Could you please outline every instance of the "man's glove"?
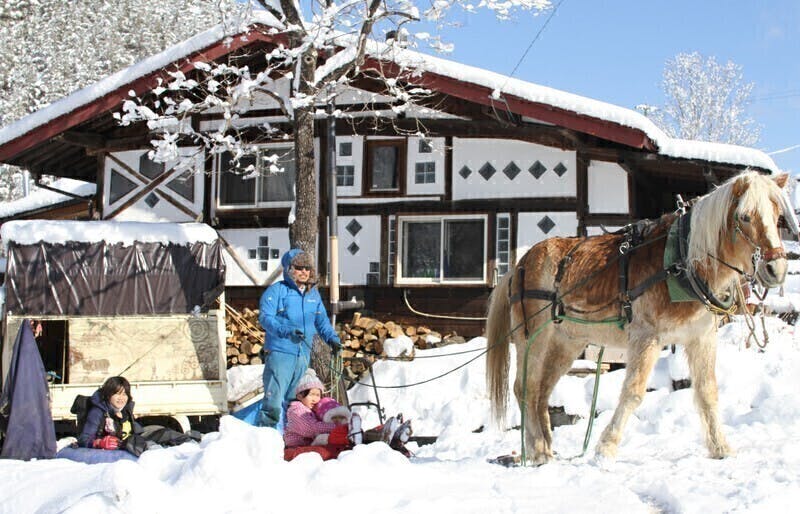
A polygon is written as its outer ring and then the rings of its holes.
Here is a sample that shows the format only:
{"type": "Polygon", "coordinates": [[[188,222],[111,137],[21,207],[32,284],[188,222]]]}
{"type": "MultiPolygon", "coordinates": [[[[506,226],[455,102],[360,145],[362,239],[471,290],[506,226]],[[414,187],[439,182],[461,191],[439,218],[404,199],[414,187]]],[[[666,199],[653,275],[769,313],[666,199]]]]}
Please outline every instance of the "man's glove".
{"type": "Polygon", "coordinates": [[[333,353],[339,353],[343,348],[343,346],[341,342],[337,340],[332,340],[329,342],[329,346],[330,346],[333,353]]]}
{"type": "Polygon", "coordinates": [[[112,450],[117,450],[119,447],[120,440],[116,437],[112,435],[108,435],[101,438],[97,439],[93,442],[93,446],[95,449],[112,450]]]}
{"type": "Polygon", "coordinates": [[[303,331],[299,329],[295,329],[293,332],[291,337],[293,341],[297,343],[301,343],[305,340],[304,333],[303,331]]]}

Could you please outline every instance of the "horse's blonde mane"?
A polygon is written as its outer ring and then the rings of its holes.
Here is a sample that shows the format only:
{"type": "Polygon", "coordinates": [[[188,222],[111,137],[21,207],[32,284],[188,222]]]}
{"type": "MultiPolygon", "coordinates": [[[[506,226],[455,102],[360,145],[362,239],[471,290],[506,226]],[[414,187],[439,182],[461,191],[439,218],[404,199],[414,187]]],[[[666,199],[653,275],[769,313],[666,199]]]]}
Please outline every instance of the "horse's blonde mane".
{"type": "MultiPolygon", "coordinates": [[[[736,202],[736,211],[739,215],[759,212],[764,220],[771,216],[771,203],[762,201],[768,197],[780,205],[781,190],[771,178],[755,172],[745,172],[728,180],[706,195],[700,198],[692,209],[691,226],[691,234],[687,258],[688,262],[697,263],[705,260],[709,255],[718,255],[721,240],[732,237],[727,221],[727,216],[731,205],[736,202]],[[738,199],[734,197],[734,186],[737,181],[744,179],[749,183],[745,191],[738,199]]],[[[715,270],[717,261],[713,259],[709,262],[715,270]]]]}

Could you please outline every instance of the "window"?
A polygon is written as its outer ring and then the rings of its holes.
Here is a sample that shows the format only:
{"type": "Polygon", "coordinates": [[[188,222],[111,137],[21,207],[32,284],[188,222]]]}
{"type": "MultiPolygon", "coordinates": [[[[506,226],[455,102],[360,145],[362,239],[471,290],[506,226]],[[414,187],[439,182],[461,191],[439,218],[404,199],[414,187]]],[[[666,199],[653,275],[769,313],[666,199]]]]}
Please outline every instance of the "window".
{"type": "Polygon", "coordinates": [[[435,162],[419,162],[415,164],[415,184],[430,184],[435,183],[435,162]]]}
{"type": "Polygon", "coordinates": [[[418,153],[422,154],[425,153],[432,153],[432,145],[430,141],[425,139],[421,139],[419,140],[418,149],[418,153]]]}
{"type": "Polygon", "coordinates": [[[400,170],[404,169],[404,142],[396,140],[367,141],[367,163],[368,191],[373,192],[400,192],[402,175],[400,170]]]}
{"type": "Polygon", "coordinates": [[[352,143],[350,142],[341,142],[343,143],[339,143],[339,150],[338,155],[341,157],[345,157],[352,156],[352,143]]]}
{"type": "Polygon", "coordinates": [[[337,186],[354,186],[355,169],[353,165],[336,165],[336,180],[337,186]]]}
{"type": "Polygon", "coordinates": [[[395,274],[396,242],[396,219],[393,215],[389,220],[388,247],[388,257],[387,280],[390,285],[394,282],[395,274]]]}
{"type": "Polygon", "coordinates": [[[496,266],[498,278],[504,275],[509,270],[510,252],[510,219],[508,214],[498,214],[496,221],[496,266]]]}
{"type": "Polygon", "coordinates": [[[132,191],[138,186],[135,183],[124,176],[117,170],[112,168],[110,175],[110,184],[109,205],[113,204],[118,201],[132,191]]]}
{"type": "Polygon", "coordinates": [[[486,216],[455,216],[442,217],[418,217],[398,218],[399,227],[400,259],[397,282],[402,283],[457,282],[485,283],[486,262],[486,216]]]}
{"type": "Polygon", "coordinates": [[[232,161],[230,153],[226,152],[219,157],[219,188],[218,197],[220,206],[247,206],[256,207],[272,203],[287,203],[294,200],[296,171],[293,149],[289,147],[262,147],[253,155],[242,156],[236,166],[232,161]],[[272,157],[278,157],[274,164],[284,171],[271,171],[272,157]]]}

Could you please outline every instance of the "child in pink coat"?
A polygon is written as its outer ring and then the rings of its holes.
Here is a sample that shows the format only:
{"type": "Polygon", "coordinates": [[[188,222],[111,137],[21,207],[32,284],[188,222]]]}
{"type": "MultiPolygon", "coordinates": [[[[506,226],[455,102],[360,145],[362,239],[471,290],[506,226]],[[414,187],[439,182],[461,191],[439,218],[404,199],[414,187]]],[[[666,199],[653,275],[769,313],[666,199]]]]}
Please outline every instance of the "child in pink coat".
{"type": "Polygon", "coordinates": [[[308,369],[297,385],[295,392],[297,400],[288,405],[284,439],[286,445],[285,456],[286,460],[290,460],[299,454],[312,451],[320,454],[324,460],[337,457],[340,452],[364,441],[365,437],[369,441],[383,441],[407,456],[411,456],[404,446],[411,434],[410,420],[403,422],[402,415],[391,418],[381,426],[364,433],[361,428],[361,417],[356,413],[352,413],[333,398],[322,396],[324,388],[313,369],[308,369]]]}
{"type": "Polygon", "coordinates": [[[325,411],[322,416],[315,413],[316,406],[323,400],[322,393],[324,386],[317,376],[313,369],[309,369],[300,380],[295,390],[297,400],[290,403],[287,412],[287,418],[284,433],[284,440],[287,448],[307,446],[341,446],[342,449],[362,442],[361,421],[358,414],[350,414],[349,410],[338,404],[338,410],[328,399],[324,399],[325,411]],[[326,419],[325,413],[329,414],[326,419]]]}

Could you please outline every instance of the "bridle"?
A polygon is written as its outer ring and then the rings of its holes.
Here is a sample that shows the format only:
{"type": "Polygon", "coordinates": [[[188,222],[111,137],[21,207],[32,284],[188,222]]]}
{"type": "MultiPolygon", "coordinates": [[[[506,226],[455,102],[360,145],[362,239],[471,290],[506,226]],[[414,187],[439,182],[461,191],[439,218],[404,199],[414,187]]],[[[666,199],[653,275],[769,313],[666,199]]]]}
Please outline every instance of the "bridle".
{"type": "Polygon", "coordinates": [[[751,258],[753,272],[750,274],[739,268],[727,262],[715,255],[710,254],[708,255],[746,279],[751,284],[755,283],[759,267],[762,261],[771,261],[782,258],[785,259],[787,256],[783,244],[779,247],[770,247],[765,251],[749,236],[745,232],[742,228],[737,214],[734,214],[735,224],[733,235],[733,243],[736,244],[736,235],[738,234],[750,245],[753,250],[751,258]]]}

